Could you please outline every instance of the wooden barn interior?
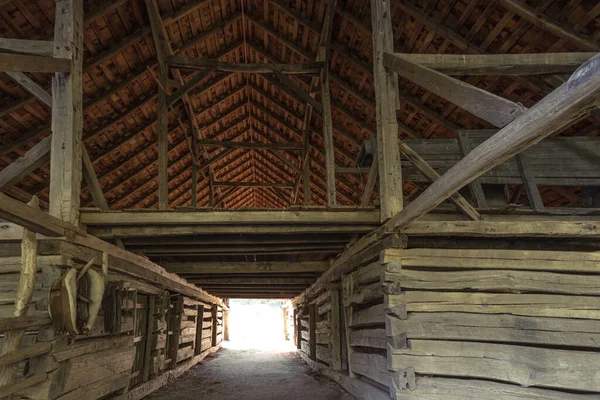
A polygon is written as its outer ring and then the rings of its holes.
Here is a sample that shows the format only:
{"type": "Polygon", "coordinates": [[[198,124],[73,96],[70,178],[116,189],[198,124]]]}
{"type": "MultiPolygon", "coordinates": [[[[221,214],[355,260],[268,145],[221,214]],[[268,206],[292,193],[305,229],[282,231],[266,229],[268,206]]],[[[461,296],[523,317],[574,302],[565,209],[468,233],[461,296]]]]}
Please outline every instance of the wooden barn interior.
{"type": "MultiPolygon", "coordinates": [[[[358,399],[493,399],[584,400],[600,398],[600,137],[600,1],[591,0],[0,0],[0,399],[142,399],[197,365],[209,371],[229,335],[230,299],[288,299],[296,357],[358,399]]],[[[300,398],[320,398],[307,388],[300,398]]]]}

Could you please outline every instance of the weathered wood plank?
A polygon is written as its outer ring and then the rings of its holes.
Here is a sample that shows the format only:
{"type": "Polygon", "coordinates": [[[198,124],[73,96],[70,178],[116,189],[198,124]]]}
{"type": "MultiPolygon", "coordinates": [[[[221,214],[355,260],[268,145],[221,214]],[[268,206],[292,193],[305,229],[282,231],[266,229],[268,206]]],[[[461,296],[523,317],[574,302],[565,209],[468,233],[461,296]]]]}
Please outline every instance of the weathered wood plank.
{"type": "Polygon", "coordinates": [[[600,361],[600,353],[539,348],[499,344],[464,342],[456,341],[452,342],[421,340],[410,340],[410,349],[394,350],[389,356],[388,366],[393,370],[399,370],[411,365],[417,374],[460,377],[470,377],[510,382],[524,386],[541,386],[577,390],[600,391],[600,370],[596,367],[600,361]]]}
{"type": "Polygon", "coordinates": [[[385,296],[385,308],[390,309],[397,307],[405,307],[407,312],[463,312],[493,314],[506,314],[528,316],[592,319],[600,319],[600,298],[589,296],[575,296],[532,294],[515,294],[441,292],[410,291],[401,294],[385,296]]]}
{"type": "Polygon", "coordinates": [[[580,52],[578,53],[539,53],[517,54],[415,54],[395,53],[395,56],[404,58],[412,62],[448,75],[526,75],[571,73],[583,63],[596,54],[592,52],[588,53],[580,52]]]}
{"type": "Polygon", "coordinates": [[[410,312],[407,319],[403,320],[392,316],[387,316],[385,333],[389,336],[406,334],[408,339],[460,340],[467,341],[540,344],[592,348],[600,348],[600,321],[569,318],[524,317],[505,314],[499,314],[495,315],[453,312],[436,312],[426,313],[410,312]]]}

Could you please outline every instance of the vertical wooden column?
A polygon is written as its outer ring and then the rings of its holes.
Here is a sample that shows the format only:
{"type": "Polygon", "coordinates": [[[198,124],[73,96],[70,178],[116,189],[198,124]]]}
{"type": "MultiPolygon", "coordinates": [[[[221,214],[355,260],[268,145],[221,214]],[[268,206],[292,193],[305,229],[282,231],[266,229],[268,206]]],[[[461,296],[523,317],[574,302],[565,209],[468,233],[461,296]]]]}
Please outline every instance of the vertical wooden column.
{"type": "Polygon", "coordinates": [[[168,121],[166,97],[168,95],[166,91],[168,86],[168,68],[166,62],[166,57],[169,53],[168,44],[165,34],[164,29],[159,13],[159,9],[154,0],[145,0],[157,53],[158,65],[158,78],[159,84],[157,102],[157,131],[158,153],[158,173],[159,209],[168,209],[168,121]]]}
{"type": "Polygon", "coordinates": [[[284,340],[288,340],[289,335],[287,322],[288,316],[288,311],[286,307],[284,307],[282,308],[283,328],[284,340]]]}
{"type": "Polygon", "coordinates": [[[211,322],[212,336],[212,345],[213,347],[217,345],[218,327],[218,319],[217,314],[218,310],[217,305],[213,305],[212,310],[212,318],[211,322]]]}
{"type": "Polygon", "coordinates": [[[195,208],[197,207],[197,166],[194,164],[192,164],[192,175],[191,196],[191,206],[195,208]]]}
{"type": "Polygon", "coordinates": [[[316,360],[316,319],[317,315],[316,310],[316,305],[317,304],[313,303],[309,305],[309,335],[310,357],[312,360],[316,360]]]}
{"type": "Polygon", "coordinates": [[[201,305],[197,305],[196,326],[195,350],[195,355],[200,354],[203,350],[201,345],[202,343],[203,323],[204,305],[200,304],[201,305]]]}
{"type": "Polygon", "coordinates": [[[398,126],[396,118],[396,105],[399,101],[397,91],[397,76],[392,72],[385,69],[383,62],[384,52],[393,53],[393,34],[391,21],[390,0],[371,0],[371,12],[373,32],[373,47],[374,55],[373,59],[376,106],[377,134],[377,149],[381,210],[381,222],[385,221],[400,212],[403,207],[402,179],[400,155],[398,144],[398,126]]]}
{"type": "Polygon", "coordinates": [[[151,357],[152,349],[154,319],[156,296],[150,295],[148,299],[147,319],[145,348],[144,353],[144,360],[142,376],[142,381],[144,382],[148,381],[149,377],[150,369],[150,365],[152,361],[152,355],[151,357]]]}
{"type": "Polygon", "coordinates": [[[179,346],[179,342],[181,331],[181,326],[183,310],[183,297],[179,295],[176,298],[175,303],[173,309],[173,313],[171,317],[171,326],[172,332],[170,345],[169,352],[169,357],[171,361],[169,368],[172,369],[176,366],[177,362],[179,346]]]}
{"type": "Polygon", "coordinates": [[[340,290],[336,288],[332,288],[330,291],[331,311],[331,332],[332,336],[331,359],[331,368],[336,371],[341,371],[342,367],[341,352],[341,323],[340,312],[341,308],[340,301],[340,290]]]}
{"type": "Polygon", "coordinates": [[[301,347],[302,335],[301,336],[302,325],[300,319],[301,310],[296,310],[295,323],[295,332],[296,338],[295,336],[296,341],[297,349],[301,351],[301,347]]]}
{"type": "Polygon", "coordinates": [[[519,169],[530,205],[531,209],[539,210],[544,208],[544,204],[530,167],[527,157],[527,155],[524,151],[523,153],[517,154],[515,158],[519,169]]]}
{"type": "Polygon", "coordinates": [[[223,340],[229,341],[229,310],[224,310],[223,313],[223,340]]]}
{"type": "Polygon", "coordinates": [[[83,25],[83,0],[57,0],[54,40],[54,56],[71,59],[71,73],[56,73],[52,80],[52,131],[50,172],[50,188],[49,211],[51,215],[73,224],[77,225],[81,186],[82,172],[82,134],[83,120],[82,97],[83,25]]]}
{"type": "Polygon", "coordinates": [[[323,133],[325,145],[326,178],[328,207],[336,207],[337,204],[336,197],[335,166],[334,147],[333,131],[331,111],[328,71],[328,67],[327,65],[323,67],[321,82],[323,111],[323,133]]]}

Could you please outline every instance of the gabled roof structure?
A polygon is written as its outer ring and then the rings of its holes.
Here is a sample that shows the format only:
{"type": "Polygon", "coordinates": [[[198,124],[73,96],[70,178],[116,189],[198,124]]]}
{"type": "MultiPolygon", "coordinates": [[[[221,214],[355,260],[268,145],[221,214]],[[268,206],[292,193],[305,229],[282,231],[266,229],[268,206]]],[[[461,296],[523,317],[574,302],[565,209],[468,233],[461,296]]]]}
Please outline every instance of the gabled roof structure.
{"type": "MultiPolygon", "coordinates": [[[[302,177],[304,131],[309,135],[310,202],[299,189],[296,204],[327,206],[326,163],[320,88],[311,88],[311,75],[260,74],[207,68],[201,71],[180,68],[176,78],[172,68],[169,78],[168,166],[169,208],[191,206],[193,152],[190,139],[218,141],[207,147],[197,145],[198,182],[195,205],[232,209],[245,207],[283,209],[294,205],[294,194],[302,177]],[[267,146],[251,148],[223,148],[215,144],[231,141],[266,145],[289,142],[298,144],[298,149],[280,149],[267,146]],[[186,91],[195,123],[190,124],[182,99],[176,97],[186,91]],[[307,126],[305,119],[308,107],[313,109],[307,126]]],[[[110,208],[115,210],[158,207],[156,123],[158,81],[157,52],[144,2],[139,0],[86,3],[84,38],[84,143],[110,208]]],[[[407,53],[491,54],[518,53],[593,52],[600,49],[598,18],[600,8],[592,2],[569,1],[521,2],[512,0],[492,1],[438,1],[416,2],[400,0],[392,2],[395,52],[407,53]]],[[[235,63],[311,64],[317,60],[320,36],[327,10],[326,1],[206,0],[157,2],[172,54],[235,63]]],[[[372,42],[369,1],[337,1],[328,56],[336,174],[337,205],[359,206],[369,171],[355,167],[355,161],[362,143],[376,132],[372,42]]],[[[457,129],[489,129],[495,127],[406,79],[400,78],[399,138],[454,139],[457,129]]],[[[0,79],[0,167],[5,168],[50,134],[50,109],[5,74],[0,79]]],[[[52,36],[54,24],[54,2],[42,0],[18,0],[1,2],[1,38],[46,39],[52,36]]],[[[560,74],[528,76],[484,75],[464,76],[460,79],[529,108],[564,80],[560,74]]],[[[46,157],[8,189],[8,193],[22,200],[38,194],[44,206],[48,198],[49,167],[46,157]]],[[[577,205],[581,200],[578,187],[540,186],[540,191],[547,206],[577,205]]],[[[592,116],[579,122],[561,135],[578,136],[598,135],[598,117],[592,116]]],[[[404,180],[404,193],[410,199],[426,188],[426,183],[404,180]]],[[[27,75],[44,88],[50,90],[50,74],[33,72],[27,75]]],[[[87,188],[81,192],[81,206],[97,206],[87,188]]],[[[509,185],[510,196],[519,189],[519,185],[509,185]]]]}

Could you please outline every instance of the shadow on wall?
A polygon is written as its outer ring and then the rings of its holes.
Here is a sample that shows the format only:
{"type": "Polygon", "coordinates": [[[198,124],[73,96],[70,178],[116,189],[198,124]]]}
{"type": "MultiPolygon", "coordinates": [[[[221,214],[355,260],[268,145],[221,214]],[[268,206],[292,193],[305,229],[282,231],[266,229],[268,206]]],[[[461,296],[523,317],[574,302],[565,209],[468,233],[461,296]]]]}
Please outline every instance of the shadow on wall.
{"type": "MultiPolygon", "coordinates": [[[[230,308],[229,316],[230,336],[230,343],[225,343],[225,347],[235,349],[254,349],[271,350],[279,352],[284,351],[296,351],[292,341],[286,339],[286,332],[284,326],[284,308],[289,309],[289,301],[283,300],[239,299],[231,299],[229,304],[230,308]]],[[[286,317],[287,332],[293,332],[293,328],[289,326],[291,319],[286,317]]]]}

